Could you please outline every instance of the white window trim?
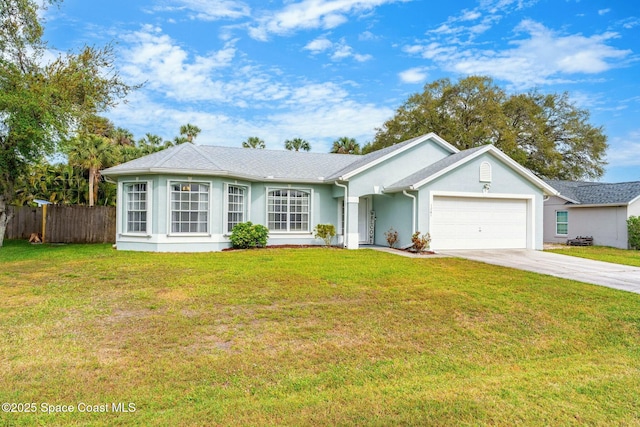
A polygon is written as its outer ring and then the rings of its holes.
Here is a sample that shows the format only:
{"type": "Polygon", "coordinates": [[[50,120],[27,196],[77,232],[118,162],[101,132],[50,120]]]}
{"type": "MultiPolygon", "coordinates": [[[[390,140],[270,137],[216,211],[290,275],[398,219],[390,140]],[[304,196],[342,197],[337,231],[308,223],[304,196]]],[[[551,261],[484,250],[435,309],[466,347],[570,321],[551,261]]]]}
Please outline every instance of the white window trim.
{"type": "Polygon", "coordinates": [[[148,237],[152,235],[153,215],[152,202],[153,204],[153,194],[152,181],[148,180],[127,180],[120,183],[121,184],[118,188],[119,195],[118,200],[122,200],[123,208],[118,210],[119,217],[118,220],[118,227],[121,236],[142,237],[148,237]],[[147,187],[146,191],[147,193],[147,207],[146,211],[147,215],[146,222],[146,232],[131,232],[127,230],[128,222],[127,216],[128,210],[128,194],[125,190],[126,186],[132,184],[139,184],[141,183],[145,183],[147,187]]]}
{"type": "Polygon", "coordinates": [[[250,217],[251,191],[251,187],[248,185],[235,182],[225,182],[223,186],[223,197],[224,201],[223,206],[223,236],[230,236],[231,232],[228,229],[228,190],[229,186],[241,187],[245,189],[244,218],[244,222],[250,221],[250,217]]]}
{"type": "Polygon", "coordinates": [[[265,224],[268,229],[269,227],[269,192],[277,190],[291,190],[302,191],[308,193],[309,197],[308,229],[303,231],[299,230],[290,231],[290,230],[285,231],[281,230],[269,230],[269,235],[308,235],[312,234],[313,226],[312,227],[314,207],[313,204],[314,196],[314,192],[312,188],[306,187],[282,186],[277,186],[273,187],[266,187],[265,200],[265,224]]]}
{"type": "Polygon", "coordinates": [[[173,179],[167,181],[167,236],[171,237],[172,236],[184,237],[191,236],[197,237],[202,236],[211,236],[212,203],[213,201],[212,193],[213,183],[210,181],[196,181],[189,179],[173,179]],[[207,232],[172,232],[171,197],[173,183],[186,183],[193,184],[203,184],[208,186],[208,203],[207,232]]]}
{"type": "Polygon", "coordinates": [[[555,213],[555,236],[565,237],[568,236],[569,214],[568,216],[569,212],[568,210],[556,210],[555,213]],[[566,212],[567,216],[567,222],[566,220],[567,229],[567,233],[564,234],[558,233],[558,213],[560,213],[561,212],[566,212]]]}

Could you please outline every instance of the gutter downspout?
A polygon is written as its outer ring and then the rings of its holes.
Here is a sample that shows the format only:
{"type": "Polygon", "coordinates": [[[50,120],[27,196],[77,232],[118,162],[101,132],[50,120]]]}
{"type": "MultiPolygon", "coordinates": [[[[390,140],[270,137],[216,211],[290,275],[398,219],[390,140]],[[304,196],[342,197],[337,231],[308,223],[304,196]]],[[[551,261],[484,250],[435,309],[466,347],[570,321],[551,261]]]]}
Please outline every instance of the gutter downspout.
{"type": "Polygon", "coordinates": [[[412,199],[412,205],[413,203],[412,210],[412,233],[416,233],[416,207],[417,201],[416,196],[409,194],[405,189],[401,192],[406,196],[412,199]]]}
{"type": "Polygon", "coordinates": [[[348,247],[348,235],[347,230],[349,222],[348,221],[348,186],[344,184],[341,184],[337,181],[335,181],[335,185],[344,188],[344,193],[343,214],[344,218],[343,237],[344,238],[343,245],[344,247],[348,247]]]}

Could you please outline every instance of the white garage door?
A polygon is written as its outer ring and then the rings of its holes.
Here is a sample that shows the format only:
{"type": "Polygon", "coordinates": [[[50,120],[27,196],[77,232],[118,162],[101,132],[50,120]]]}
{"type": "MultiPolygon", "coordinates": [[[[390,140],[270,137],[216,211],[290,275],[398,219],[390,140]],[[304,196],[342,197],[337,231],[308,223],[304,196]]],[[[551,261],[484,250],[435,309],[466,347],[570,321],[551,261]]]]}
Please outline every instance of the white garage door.
{"type": "Polygon", "coordinates": [[[526,248],[527,242],[527,201],[520,199],[499,199],[455,197],[434,197],[432,213],[432,240],[431,247],[436,250],[451,249],[488,249],[511,248],[526,248]]]}

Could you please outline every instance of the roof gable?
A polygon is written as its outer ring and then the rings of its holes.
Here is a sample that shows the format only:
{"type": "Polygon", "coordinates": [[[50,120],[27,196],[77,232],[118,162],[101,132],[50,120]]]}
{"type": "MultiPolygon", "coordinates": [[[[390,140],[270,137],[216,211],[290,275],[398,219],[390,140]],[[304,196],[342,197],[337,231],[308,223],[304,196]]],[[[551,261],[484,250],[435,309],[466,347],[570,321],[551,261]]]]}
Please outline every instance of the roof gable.
{"type": "Polygon", "coordinates": [[[552,187],[536,176],[530,171],[519,164],[491,144],[476,147],[453,154],[397,182],[384,190],[387,192],[392,192],[406,190],[415,190],[459,167],[485,153],[489,153],[501,161],[529,181],[550,195],[556,195],[557,191],[552,187]]]}
{"type": "Polygon", "coordinates": [[[347,180],[354,176],[379,164],[417,145],[430,141],[439,145],[452,153],[457,153],[459,150],[434,133],[428,134],[413,138],[408,140],[373,152],[363,156],[359,159],[333,174],[329,179],[342,180],[347,180]]]}

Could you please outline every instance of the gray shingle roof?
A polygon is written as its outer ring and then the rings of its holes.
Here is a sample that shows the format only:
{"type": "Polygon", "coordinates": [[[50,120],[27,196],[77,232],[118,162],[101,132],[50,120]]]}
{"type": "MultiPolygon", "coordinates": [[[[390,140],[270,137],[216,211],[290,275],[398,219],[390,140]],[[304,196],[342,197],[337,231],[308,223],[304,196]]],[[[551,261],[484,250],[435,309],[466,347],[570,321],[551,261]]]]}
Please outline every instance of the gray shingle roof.
{"type": "Polygon", "coordinates": [[[314,181],[319,180],[332,181],[380,159],[413,143],[420,139],[426,140],[433,137],[432,133],[407,140],[363,156],[325,153],[315,153],[213,146],[205,145],[182,144],[105,170],[103,174],[113,176],[147,172],[178,171],[220,174],[259,180],[268,177],[275,179],[314,181]]]}
{"type": "Polygon", "coordinates": [[[259,180],[267,178],[312,181],[324,179],[350,164],[363,158],[363,156],[323,153],[296,152],[277,150],[253,149],[186,144],[182,144],[105,170],[101,173],[107,176],[111,175],[115,176],[136,173],[169,171],[174,172],[178,171],[220,174],[259,180]]]}
{"type": "Polygon", "coordinates": [[[403,179],[386,188],[385,191],[391,192],[406,189],[412,186],[443,170],[482,149],[486,149],[486,146],[480,146],[474,148],[462,151],[448,156],[403,179]]]}
{"type": "Polygon", "coordinates": [[[627,204],[640,196],[640,181],[619,183],[605,183],[553,180],[545,181],[560,192],[560,195],[579,203],[586,205],[627,204]]]}

